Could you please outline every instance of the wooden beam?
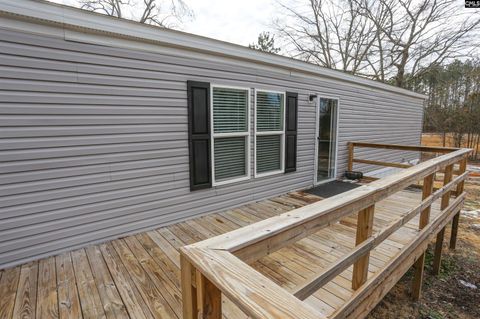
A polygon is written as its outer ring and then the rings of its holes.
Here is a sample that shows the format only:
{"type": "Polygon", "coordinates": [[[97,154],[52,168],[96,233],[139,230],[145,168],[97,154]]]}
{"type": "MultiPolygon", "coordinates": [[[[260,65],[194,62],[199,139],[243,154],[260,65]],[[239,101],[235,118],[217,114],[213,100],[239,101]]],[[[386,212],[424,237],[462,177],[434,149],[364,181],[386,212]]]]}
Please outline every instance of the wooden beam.
{"type": "Polygon", "coordinates": [[[355,158],[351,161],[355,163],[360,163],[364,164],[380,166],[392,167],[399,168],[409,168],[413,166],[413,165],[406,164],[400,163],[387,162],[371,160],[361,159],[355,159],[355,158]]]}
{"type": "MultiPolygon", "coordinates": [[[[373,231],[374,209],[374,204],[360,211],[358,215],[356,237],[356,244],[357,246],[361,244],[371,236],[373,231]]],[[[355,262],[353,270],[352,283],[352,288],[355,290],[365,283],[368,277],[369,259],[370,255],[370,251],[367,252],[355,262]]]]}
{"type": "Polygon", "coordinates": [[[368,207],[381,200],[401,190],[422,178],[433,173],[447,165],[457,162],[472,151],[468,149],[463,149],[430,160],[347,192],[331,197],[320,202],[305,206],[233,231],[192,245],[196,247],[211,248],[229,251],[244,261],[250,263],[290,244],[308,236],[331,223],[339,220],[343,217],[368,207]]]}
{"type": "Polygon", "coordinates": [[[329,318],[342,318],[349,317],[354,310],[358,310],[357,308],[362,302],[366,300],[373,290],[378,289],[382,295],[386,294],[389,290],[403,275],[414,262],[405,264],[404,272],[396,272],[397,268],[403,264],[408,257],[413,257],[417,258],[426,248],[428,244],[428,238],[432,235],[436,233],[445,226],[448,222],[461,208],[465,198],[464,193],[460,197],[456,198],[454,202],[426,227],[420,231],[414,241],[402,248],[397,257],[391,260],[379,271],[372,277],[361,287],[355,291],[351,298],[347,301],[334,313],[329,318]],[[419,255],[413,256],[412,254],[420,246],[419,255]],[[390,276],[395,272],[395,276],[390,276]],[[387,280],[389,285],[385,285],[387,280]]]}
{"type": "Polygon", "coordinates": [[[386,144],[377,143],[355,142],[350,142],[356,147],[377,148],[397,150],[412,151],[427,152],[444,153],[448,153],[453,152],[459,150],[458,148],[442,147],[417,146],[409,145],[386,144]]]}
{"type": "Polygon", "coordinates": [[[421,296],[423,280],[424,272],[425,257],[425,253],[422,253],[418,259],[415,262],[413,266],[414,268],[414,275],[412,283],[412,296],[413,300],[417,301],[419,300],[421,296]]]}
{"type": "Polygon", "coordinates": [[[324,314],[304,303],[266,277],[249,266],[230,253],[226,251],[198,248],[191,245],[180,248],[181,252],[188,257],[193,266],[209,279],[224,295],[235,304],[248,316],[253,319],[321,319],[326,318],[324,314]]]}
{"type": "MultiPolygon", "coordinates": [[[[442,253],[442,249],[444,237],[445,229],[443,228],[437,235],[435,247],[435,251],[433,263],[433,274],[438,275],[440,270],[442,253]]],[[[445,171],[443,185],[449,184],[452,179],[453,171],[453,164],[449,164],[451,165],[446,166],[445,171]]],[[[441,201],[441,210],[445,209],[449,205],[450,199],[450,190],[442,196],[441,201]]]]}
{"type": "MultiPolygon", "coordinates": [[[[424,178],[423,186],[422,191],[422,200],[424,200],[430,196],[432,194],[433,190],[434,180],[434,175],[436,174],[431,174],[424,178]]],[[[419,223],[419,227],[420,231],[422,229],[428,224],[430,217],[431,206],[429,206],[423,210],[420,215],[419,223]]]]}
{"type": "Polygon", "coordinates": [[[182,304],[183,302],[183,319],[197,319],[197,308],[196,297],[197,293],[192,281],[192,272],[194,269],[191,264],[186,257],[182,254],[180,254],[181,274],[182,304]]]}
{"type": "Polygon", "coordinates": [[[309,280],[301,286],[297,287],[293,293],[294,296],[301,300],[304,300],[314,293],[323,286],[342,272],[352,264],[356,260],[362,255],[369,252],[374,246],[374,238],[370,236],[369,240],[365,241],[361,244],[357,246],[352,250],[344,256],[333,263],[322,273],[309,280]]]}
{"type": "MultiPolygon", "coordinates": [[[[414,264],[414,277],[412,287],[412,296],[415,301],[420,299],[423,280],[424,269],[425,259],[425,253],[423,253],[414,264]]],[[[435,173],[425,177],[423,182],[422,197],[422,201],[429,197],[432,193],[433,189],[434,179],[435,173]]],[[[428,225],[429,219],[430,219],[431,205],[430,205],[422,211],[420,215],[419,222],[419,229],[421,230],[428,225]]]]}
{"type": "Polygon", "coordinates": [[[348,142],[348,163],[347,170],[352,171],[353,169],[354,150],[354,144],[352,142],[348,142]]]}
{"type": "MultiPolygon", "coordinates": [[[[458,175],[462,174],[466,171],[467,165],[467,158],[464,158],[460,163],[460,164],[457,176],[458,175]]],[[[464,189],[464,182],[460,183],[459,183],[457,187],[456,194],[458,195],[462,193],[463,193],[464,189]]]]}
{"type": "Polygon", "coordinates": [[[395,220],[349,252],[328,266],[328,268],[321,273],[317,274],[308,280],[303,284],[297,287],[293,293],[299,300],[304,300],[346,269],[362,255],[376,247],[401,227],[405,225],[419,213],[427,209],[434,201],[438,199],[447,191],[452,189],[467,177],[466,173],[456,177],[453,181],[439,189],[433,194],[424,199],[421,203],[400,216],[395,220]]]}
{"type": "Polygon", "coordinates": [[[220,290],[207,279],[202,273],[197,270],[196,273],[196,281],[197,299],[198,319],[222,319],[221,300],[221,294],[220,290]]]}
{"type": "MultiPolygon", "coordinates": [[[[419,256],[424,253],[428,246],[429,242],[428,238],[422,242],[421,242],[412,250],[407,254],[403,254],[400,252],[399,260],[395,263],[397,267],[393,268],[391,263],[385,267],[385,273],[381,282],[371,286],[370,289],[366,289],[367,293],[362,295],[360,294],[355,296],[356,300],[352,303],[354,307],[348,307],[349,315],[342,315],[346,312],[341,313],[343,314],[337,317],[352,319],[365,318],[390,290],[404,275],[419,256]]],[[[443,220],[442,224],[446,224],[450,215],[445,219],[443,220]]],[[[432,233],[436,233],[434,231],[442,226],[432,229],[432,233]]],[[[452,212],[458,211],[461,207],[461,206],[454,210],[452,212]]],[[[364,288],[363,287],[357,291],[359,292],[364,288]]],[[[370,280],[366,285],[371,284],[370,280]]]]}
{"type": "MultiPolygon", "coordinates": [[[[453,173],[454,175],[458,175],[462,173],[460,170],[461,169],[455,170],[454,168],[453,173]]],[[[436,173],[443,173],[444,175],[445,171],[446,170],[440,170],[436,173]]]]}
{"type": "Polygon", "coordinates": [[[444,239],[445,228],[442,228],[440,232],[438,233],[436,238],[434,254],[433,267],[432,274],[436,276],[440,273],[441,264],[442,252],[443,241],[444,239]]]}
{"type": "MultiPolygon", "coordinates": [[[[452,225],[450,241],[450,249],[455,249],[456,247],[458,228],[459,220],[460,216],[460,212],[453,218],[452,223],[452,225]]],[[[460,162],[459,171],[460,175],[466,171],[467,163],[467,157],[460,162]]],[[[458,196],[463,193],[464,189],[464,181],[463,181],[457,185],[456,193],[455,196],[458,196]]]]}
{"type": "Polygon", "coordinates": [[[456,249],[456,244],[457,240],[458,228],[460,215],[460,211],[457,215],[456,214],[452,220],[452,225],[450,241],[450,246],[449,246],[452,250],[456,249]]]}

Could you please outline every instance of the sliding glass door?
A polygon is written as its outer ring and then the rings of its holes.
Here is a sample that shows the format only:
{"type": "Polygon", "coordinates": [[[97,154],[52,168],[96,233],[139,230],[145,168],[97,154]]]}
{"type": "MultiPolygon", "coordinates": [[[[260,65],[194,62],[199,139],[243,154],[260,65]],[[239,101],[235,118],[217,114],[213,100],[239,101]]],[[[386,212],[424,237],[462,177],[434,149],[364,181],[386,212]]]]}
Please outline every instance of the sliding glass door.
{"type": "Polygon", "coordinates": [[[317,117],[317,126],[316,169],[316,183],[318,183],[335,178],[336,164],[337,131],[338,111],[338,99],[323,98],[319,98],[317,117]]]}

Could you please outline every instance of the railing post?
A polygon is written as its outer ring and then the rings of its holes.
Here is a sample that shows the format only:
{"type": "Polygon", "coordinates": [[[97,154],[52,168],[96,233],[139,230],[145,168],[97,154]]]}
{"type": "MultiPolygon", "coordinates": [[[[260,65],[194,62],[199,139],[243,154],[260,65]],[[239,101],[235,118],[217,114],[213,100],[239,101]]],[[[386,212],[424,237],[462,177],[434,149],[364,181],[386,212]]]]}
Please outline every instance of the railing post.
{"type": "Polygon", "coordinates": [[[347,170],[351,171],[353,170],[353,166],[354,150],[354,143],[352,142],[348,142],[348,163],[347,170]]]}
{"type": "MultiPolygon", "coordinates": [[[[420,299],[422,286],[424,269],[425,257],[425,253],[423,253],[414,264],[414,276],[412,288],[412,297],[416,300],[420,299]]],[[[424,200],[430,196],[433,191],[434,179],[435,173],[434,173],[424,178],[423,185],[422,196],[422,200],[424,200]]],[[[427,226],[429,222],[431,208],[431,204],[421,212],[419,222],[419,228],[420,230],[427,226]]]]}
{"type": "Polygon", "coordinates": [[[221,293],[219,289],[207,279],[204,275],[197,271],[196,273],[197,295],[198,319],[222,319],[221,302],[221,293]]]}
{"type": "MultiPolygon", "coordinates": [[[[357,228],[356,237],[356,245],[358,246],[372,235],[374,215],[374,205],[372,205],[358,212],[357,228]]],[[[369,251],[355,262],[353,268],[352,287],[355,290],[362,286],[366,282],[368,277],[369,259],[370,255],[370,251],[369,251]]]]}
{"type": "MultiPolygon", "coordinates": [[[[442,253],[443,240],[444,240],[445,227],[444,226],[440,232],[437,235],[435,247],[435,251],[433,265],[433,274],[438,275],[440,270],[442,253]]],[[[452,180],[453,170],[453,164],[449,164],[445,169],[443,185],[448,184],[452,180]]],[[[450,190],[442,196],[441,201],[441,211],[448,207],[450,199],[450,190]]]]}
{"type": "Polygon", "coordinates": [[[190,262],[186,258],[183,254],[180,254],[181,272],[181,285],[182,293],[183,315],[183,319],[197,319],[197,308],[196,289],[193,285],[192,277],[192,273],[194,269],[190,262]]]}
{"type": "MultiPolygon", "coordinates": [[[[457,236],[458,230],[458,226],[459,222],[460,212],[458,212],[454,217],[452,221],[452,225],[450,241],[450,249],[455,249],[456,247],[457,236]]],[[[460,163],[459,171],[459,175],[463,174],[466,170],[467,164],[467,157],[465,157],[460,163]]],[[[464,180],[457,185],[456,194],[457,197],[461,195],[463,193],[464,189],[464,180]]]]}

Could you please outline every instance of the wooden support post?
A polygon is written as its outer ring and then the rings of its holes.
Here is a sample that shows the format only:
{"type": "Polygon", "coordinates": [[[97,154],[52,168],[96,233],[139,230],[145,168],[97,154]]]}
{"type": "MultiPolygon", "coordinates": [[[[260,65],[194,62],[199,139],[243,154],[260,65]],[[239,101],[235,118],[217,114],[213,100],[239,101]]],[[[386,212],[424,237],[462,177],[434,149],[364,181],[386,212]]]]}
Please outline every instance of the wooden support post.
{"type": "MultiPolygon", "coordinates": [[[[452,225],[450,241],[450,249],[455,249],[456,245],[458,229],[459,220],[460,216],[460,212],[458,212],[454,217],[452,221],[452,225]]],[[[464,158],[460,163],[459,171],[459,175],[464,173],[466,171],[467,163],[467,158],[464,158]]],[[[456,194],[457,197],[461,195],[463,193],[464,189],[464,180],[457,185],[456,194]]]]}
{"type": "MultiPolygon", "coordinates": [[[[466,170],[467,166],[467,158],[464,158],[460,163],[458,174],[459,175],[463,174],[466,170]]],[[[456,193],[459,197],[464,190],[464,180],[457,185],[456,193]]]]}
{"type": "Polygon", "coordinates": [[[192,276],[192,272],[194,269],[190,262],[180,253],[181,273],[181,284],[182,292],[183,314],[183,319],[197,319],[197,307],[196,290],[193,285],[192,276]]]}
{"type": "Polygon", "coordinates": [[[198,319],[222,319],[221,300],[221,293],[219,289],[214,285],[203,275],[197,270],[196,276],[197,288],[197,299],[198,315],[198,319]]]}
{"type": "Polygon", "coordinates": [[[460,216],[460,210],[454,217],[452,220],[452,226],[450,240],[450,249],[454,250],[456,247],[457,237],[459,220],[460,216]]]}
{"type": "MultiPolygon", "coordinates": [[[[356,238],[356,245],[358,246],[372,235],[374,214],[374,205],[372,205],[358,212],[358,216],[356,238]]],[[[354,264],[352,282],[352,288],[355,290],[362,286],[366,282],[368,277],[369,259],[370,255],[370,251],[364,255],[357,260],[354,264]]]]}
{"type": "Polygon", "coordinates": [[[444,236],[445,230],[445,226],[437,235],[435,246],[434,258],[433,263],[433,275],[437,276],[439,274],[441,265],[442,249],[444,236]]]}
{"type": "Polygon", "coordinates": [[[420,299],[422,291],[423,277],[424,271],[425,257],[425,253],[421,253],[423,254],[415,261],[414,266],[414,276],[412,284],[412,298],[416,301],[420,299]]]}
{"type": "MultiPolygon", "coordinates": [[[[412,288],[412,296],[414,300],[420,300],[422,286],[424,269],[425,257],[425,253],[423,253],[414,264],[414,276],[412,288]]],[[[422,197],[422,201],[428,197],[432,194],[433,190],[434,181],[435,173],[434,173],[424,178],[423,184],[422,197]]],[[[429,222],[431,208],[431,204],[420,213],[419,228],[420,230],[427,226],[429,222]]]]}
{"type": "MultiPolygon", "coordinates": [[[[424,179],[422,191],[422,200],[424,200],[429,197],[432,193],[433,192],[434,178],[435,174],[427,175],[424,179]]],[[[419,228],[420,230],[424,228],[429,222],[431,207],[430,205],[427,207],[421,212],[419,222],[419,228]]]]}
{"type": "MultiPolygon", "coordinates": [[[[433,274],[438,275],[440,270],[442,253],[442,249],[445,230],[445,226],[437,235],[436,241],[434,258],[433,263],[433,274]]],[[[453,164],[451,164],[446,167],[444,177],[443,185],[448,184],[452,180],[453,168],[453,164]]],[[[450,200],[450,192],[446,192],[441,199],[441,211],[448,207],[450,200]]]]}
{"type": "Polygon", "coordinates": [[[347,170],[352,171],[353,169],[354,150],[354,144],[352,142],[348,142],[348,163],[347,170]]]}

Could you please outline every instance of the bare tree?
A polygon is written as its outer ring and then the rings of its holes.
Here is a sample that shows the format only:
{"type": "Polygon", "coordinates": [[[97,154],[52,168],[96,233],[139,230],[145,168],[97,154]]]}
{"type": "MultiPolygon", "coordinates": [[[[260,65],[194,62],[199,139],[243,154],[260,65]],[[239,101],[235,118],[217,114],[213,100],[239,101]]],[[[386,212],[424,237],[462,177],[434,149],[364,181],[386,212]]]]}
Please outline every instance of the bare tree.
{"type": "Polygon", "coordinates": [[[467,12],[458,10],[456,0],[305,0],[304,4],[296,7],[285,4],[280,5],[286,13],[286,19],[275,21],[277,31],[294,49],[293,55],[323,66],[370,77],[380,81],[392,80],[396,86],[405,87],[409,81],[427,70],[432,66],[463,56],[467,56],[479,49],[478,32],[480,17],[475,10],[467,12]]]}
{"type": "Polygon", "coordinates": [[[287,14],[287,19],[278,19],[274,23],[279,34],[282,38],[294,46],[295,55],[310,62],[318,64],[325,67],[338,69],[360,75],[367,67],[366,58],[377,37],[374,23],[364,16],[360,14],[356,4],[352,1],[318,0],[308,0],[305,6],[294,7],[289,4],[280,4],[287,14]]]}
{"type": "Polygon", "coordinates": [[[177,27],[183,22],[183,19],[193,17],[193,12],[183,0],[143,0],[139,1],[131,0],[78,0],[82,9],[98,12],[115,17],[132,19],[142,23],[151,24],[172,28],[177,27]]]}
{"type": "Polygon", "coordinates": [[[381,41],[382,47],[375,47],[376,51],[371,55],[384,61],[384,69],[390,69],[389,73],[393,75],[395,85],[401,87],[406,86],[407,76],[413,78],[426,71],[432,66],[439,65],[445,61],[463,56],[468,56],[479,48],[479,44],[476,40],[474,31],[480,25],[480,17],[474,13],[466,14],[458,8],[458,2],[454,0],[354,0],[358,6],[362,15],[369,18],[375,25],[383,41],[381,41]]]}

